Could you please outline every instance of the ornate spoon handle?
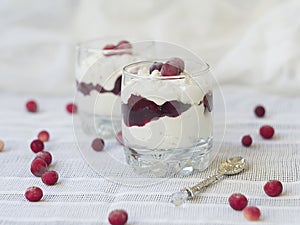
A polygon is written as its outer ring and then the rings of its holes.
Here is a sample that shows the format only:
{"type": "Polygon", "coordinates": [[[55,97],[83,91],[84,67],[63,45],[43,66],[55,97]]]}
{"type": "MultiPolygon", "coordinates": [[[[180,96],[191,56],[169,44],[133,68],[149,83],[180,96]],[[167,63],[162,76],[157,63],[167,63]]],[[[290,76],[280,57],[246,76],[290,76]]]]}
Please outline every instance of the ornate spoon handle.
{"type": "Polygon", "coordinates": [[[197,196],[197,192],[199,192],[202,188],[206,187],[220,179],[224,176],[225,172],[220,172],[216,174],[208,177],[206,179],[191,187],[185,187],[184,190],[187,191],[188,195],[188,199],[191,199],[197,196]]]}
{"type": "Polygon", "coordinates": [[[233,175],[237,174],[241,172],[246,168],[247,164],[244,158],[239,156],[237,156],[228,159],[220,164],[218,173],[212,176],[210,176],[204,180],[194,186],[190,187],[187,187],[178,192],[173,193],[171,197],[171,201],[174,205],[178,206],[182,204],[185,200],[189,199],[193,199],[195,196],[199,195],[201,189],[208,186],[213,183],[220,179],[225,175],[233,175]]]}
{"type": "Polygon", "coordinates": [[[186,187],[179,192],[176,192],[172,194],[172,198],[171,201],[174,205],[178,206],[182,204],[185,200],[189,199],[193,199],[194,197],[198,195],[198,194],[202,188],[206,187],[215,182],[224,176],[225,172],[220,172],[216,174],[215,175],[207,177],[206,179],[195,185],[191,187],[186,187]]]}

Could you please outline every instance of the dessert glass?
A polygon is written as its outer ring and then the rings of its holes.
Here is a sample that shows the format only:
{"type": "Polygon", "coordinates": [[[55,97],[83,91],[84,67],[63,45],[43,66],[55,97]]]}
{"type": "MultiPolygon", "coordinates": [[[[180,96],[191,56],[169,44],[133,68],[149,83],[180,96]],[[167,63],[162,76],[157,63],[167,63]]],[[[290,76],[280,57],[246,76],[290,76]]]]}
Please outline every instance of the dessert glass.
{"type": "Polygon", "coordinates": [[[196,170],[202,171],[208,167],[211,161],[210,153],[213,141],[213,114],[212,84],[209,66],[205,63],[187,59],[185,62],[185,68],[180,74],[171,76],[162,76],[158,70],[154,70],[151,74],[149,70],[155,61],[164,63],[167,60],[141,61],[127,65],[123,68],[123,72],[121,93],[122,115],[122,131],[126,161],[137,173],[144,174],[154,174],[157,176],[165,176],[180,172],[180,174],[187,175],[196,170]]]}
{"type": "Polygon", "coordinates": [[[132,44],[126,41],[121,41],[114,39],[99,39],[82,43],[81,43],[76,46],[76,77],[77,93],[75,101],[78,107],[78,114],[82,129],[87,134],[93,136],[98,136],[104,138],[111,138],[115,136],[115,133],[121,129],[121,125],[120,118],[121,118],[120,99],[122,67],[127,64],[137,59],[132,44]],[[115,45],[108,43],[114,43],[115,45]]]}

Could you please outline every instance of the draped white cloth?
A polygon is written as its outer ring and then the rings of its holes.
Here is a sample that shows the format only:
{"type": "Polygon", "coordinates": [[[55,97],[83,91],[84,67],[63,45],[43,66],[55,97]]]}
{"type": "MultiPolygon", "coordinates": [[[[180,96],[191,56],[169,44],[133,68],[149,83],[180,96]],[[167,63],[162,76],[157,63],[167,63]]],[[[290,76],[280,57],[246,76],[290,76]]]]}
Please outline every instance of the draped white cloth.
{"type": "Polygon", "coordinates": [[[215,75],[221,84],[229,83],[240,84],[266,89],[270,91],[296,95],[300,93],[298,86],[300,82],[300,49],[299,45],[300,35],[300,1],[259,0],[251,1],[220,0],[202,1],[195,0],[179,1],[162,0],[158,1],[138,1],[134,0],[120,1],[114,0],[110,1],[92,0],[88,1],[74,0],[59,0],[47,1],[29,0],[25,2],[14,0],[1,0],[0,5],[0,90],[25,93],[67,95],[72,94],[74,77],[74,45],[81,41],[102,37],[119,36],[129,40],[147,40],[152,39],[166,41],[179,44],[195,52],[212,66],[215,75]]]}

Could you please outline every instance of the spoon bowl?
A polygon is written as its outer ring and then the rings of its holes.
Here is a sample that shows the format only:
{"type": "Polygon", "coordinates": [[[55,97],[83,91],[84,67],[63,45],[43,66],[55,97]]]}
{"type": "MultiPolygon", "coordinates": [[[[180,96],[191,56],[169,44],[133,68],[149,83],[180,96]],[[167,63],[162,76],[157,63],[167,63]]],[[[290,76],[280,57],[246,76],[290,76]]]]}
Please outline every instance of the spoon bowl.
{"type": "Polygon", "coordinates": [[[243,157],[239,156],[237,156],[228,159],[220,164],[219,168],[219,172],[224,174],[225,175],[234,175],[239,173],[245,169],[246,165],[246,161],[243,157]]]}

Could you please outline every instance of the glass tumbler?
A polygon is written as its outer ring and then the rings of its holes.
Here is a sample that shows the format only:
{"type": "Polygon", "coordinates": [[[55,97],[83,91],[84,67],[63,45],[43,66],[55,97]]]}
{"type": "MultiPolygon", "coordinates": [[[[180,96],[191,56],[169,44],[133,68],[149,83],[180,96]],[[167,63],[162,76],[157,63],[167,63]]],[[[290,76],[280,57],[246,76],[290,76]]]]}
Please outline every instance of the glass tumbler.
{"type": "Polygon", "coordinates": [[[207,168],[211,161],[210,156],[213,140],[213,97],[210,68],[206,63],[196,61],[187,59],[174,58],[162,60],[141,61],[127,65],[122,70],[123,75],[122,79],[121,98],[122,122],[122,131],[126,161],[137,173],[144,174],[153,174],[159,177],[163,177],[177,173],[188,175],[195,170],[201,171],[207,168]]]}
{"type": "Polygon", "coordinates": [[[81,126],[84,132],[91,136],[99,136],[103,138],[112,138],[121,128],[121,110],[120,95],[121,87],[122,67],[127,64],[136,60],[137,60],[135,50],[132,44],[127,41],[120,41],[116,39],[99,39],[97,40],[89,41],[78,44],[76,48],[76,75],[77,93],[75,101],[78,107],[78,113],[81,126]]]}

